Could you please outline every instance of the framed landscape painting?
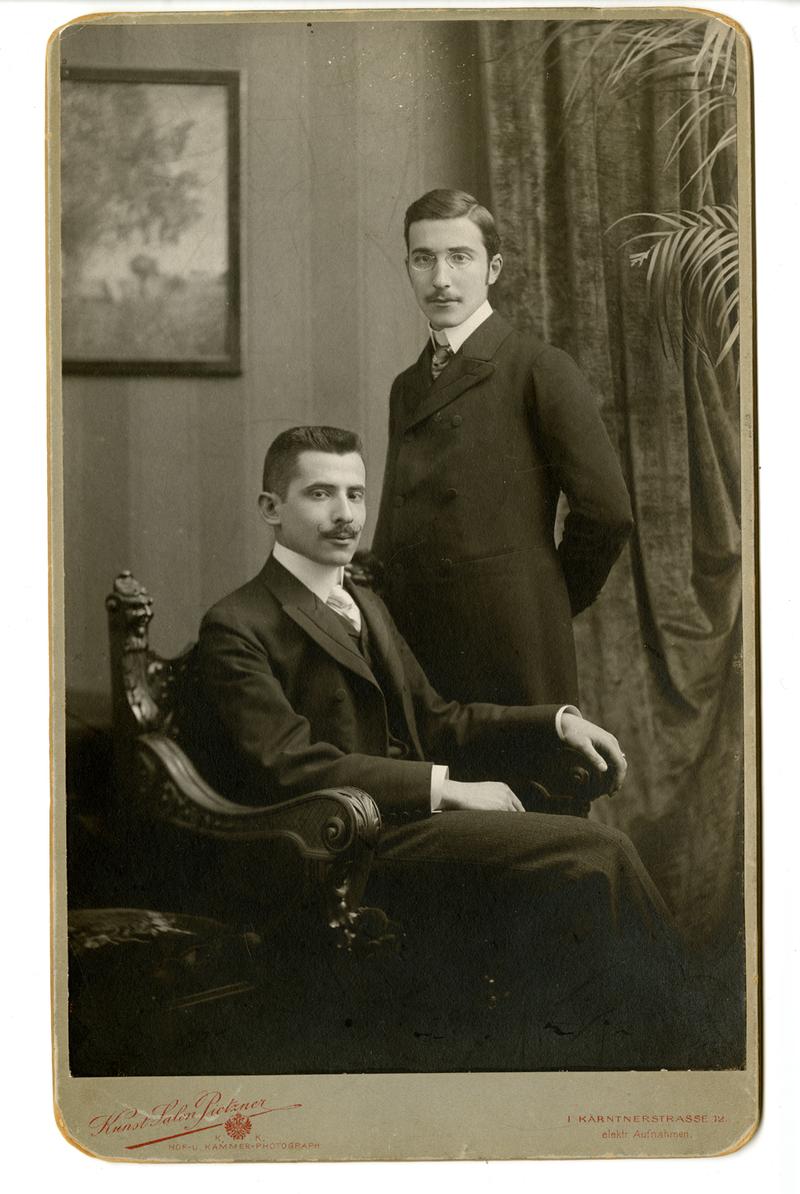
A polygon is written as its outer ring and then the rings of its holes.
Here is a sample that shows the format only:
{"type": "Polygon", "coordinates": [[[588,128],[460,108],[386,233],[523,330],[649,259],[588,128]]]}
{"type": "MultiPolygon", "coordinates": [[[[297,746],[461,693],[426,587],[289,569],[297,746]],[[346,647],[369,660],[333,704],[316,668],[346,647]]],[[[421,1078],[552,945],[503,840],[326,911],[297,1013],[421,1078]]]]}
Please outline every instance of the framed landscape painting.
{"type": "Polygon", "coordinates": [[[234,71],[217,71],[65,68],[62,74],[62,331],[64,372],[84,374],[235,375],[240,371],[239,254],[239,74],[234,71]]]}

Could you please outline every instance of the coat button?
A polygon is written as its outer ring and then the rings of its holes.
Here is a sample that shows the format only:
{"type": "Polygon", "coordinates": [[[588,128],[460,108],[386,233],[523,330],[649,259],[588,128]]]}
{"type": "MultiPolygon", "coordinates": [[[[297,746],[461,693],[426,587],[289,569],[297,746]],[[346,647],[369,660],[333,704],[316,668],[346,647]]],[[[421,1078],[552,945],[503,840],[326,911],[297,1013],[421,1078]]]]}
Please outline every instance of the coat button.
{"type": "Polygon", "coordinates": [[[458,497],[458,489],[451,487],[445,490],[444,496],[447,501],[451,501],[458,497]]]}
{"type": "Polygon", "coordinates": [[[458,414],[454,414],[451,419],[451,426],[456,427],[460,426],[462,424],[463,420],[462,416],[458,414]]]}
{"type": "Polygon", "coordinates": [[[394,506],[399,508],[403,506],[405,500],[403,495],[396,495],[394,498],[394,506]]]}
{"type": "Polygon", "coordinates": [[[343,702],[346,698],[346,693],[344,689],[340,688],[335,691],[334,696],[334,701],[338,703],[343,702]]]}
{"type": "Polygon", "coordinates": [[[441,411],[437,411],[433,417],[435,422],[441,422],[444,416],[441,411]]]}

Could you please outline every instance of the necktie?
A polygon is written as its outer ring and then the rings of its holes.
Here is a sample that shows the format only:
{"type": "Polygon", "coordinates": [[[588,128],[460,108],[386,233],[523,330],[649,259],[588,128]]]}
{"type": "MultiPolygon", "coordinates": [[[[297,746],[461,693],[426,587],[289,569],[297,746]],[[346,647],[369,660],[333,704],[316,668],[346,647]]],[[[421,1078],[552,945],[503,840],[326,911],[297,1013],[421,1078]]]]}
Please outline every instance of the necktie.
{"type": "Polygon", "coordinates": [[[342,586],[336,585],[331,591],[325,604],[339,615],[349,622],[352,627],[359,633],[361,629],[361,616],[360,611],[356,603],[350,595],[342,586]]]}
{"type": "Polygon", "coordinates": [[[433,337],[436,347],[433,353],[431,364],[431,370],[434,381],[446,366],[453,355],[453,351],[447,340],[445,333],[437,331],[433,331],[433,337]]]}

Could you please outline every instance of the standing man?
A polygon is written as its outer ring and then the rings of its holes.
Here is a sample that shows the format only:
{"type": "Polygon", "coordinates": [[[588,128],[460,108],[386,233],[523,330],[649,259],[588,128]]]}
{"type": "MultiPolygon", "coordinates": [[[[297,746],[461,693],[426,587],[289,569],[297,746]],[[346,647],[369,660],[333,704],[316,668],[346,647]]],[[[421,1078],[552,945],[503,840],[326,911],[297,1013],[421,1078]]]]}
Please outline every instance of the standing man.
{"type": "Polygon", "coordinates": [[[411,204],[404,217],[408,275],[417,301],[429,324],[429,340],[417,362],[397,377],[391,389],[388,456],[373,550],[385,566],[385,597],[396,621],[437,689],[449,698],[520,704],[577,701],[577,674],[571,618],[594,601],[633,526],[628,494],[592,391],[571,358],[531,334],[518,334],[490,305],[487,294],[503,269],[499,237],[491,213],[464,191],[433,190],[411,204]],[[564,491],[570,507],[559,547],[553,538],[559,492],[564,491]]]}

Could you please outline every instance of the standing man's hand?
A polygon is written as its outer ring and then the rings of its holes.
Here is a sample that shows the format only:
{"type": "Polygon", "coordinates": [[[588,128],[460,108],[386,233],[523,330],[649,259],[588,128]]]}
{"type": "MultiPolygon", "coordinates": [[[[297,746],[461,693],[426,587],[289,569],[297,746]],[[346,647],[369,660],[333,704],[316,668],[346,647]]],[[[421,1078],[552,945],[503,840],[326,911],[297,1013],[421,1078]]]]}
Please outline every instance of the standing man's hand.
{"type": "Polygon", "coordinates": [[[561,723],[561,729],[564,743],[582,754],[596,770],[604,774],[608,772],[608,782],[607,789],[610,794],[619,790],[624,782],[627,770],[627,762],[617,740],[611,733],[575,714],[564,711],[561,723]]]}
{"type": "Polygon", "coordinates": [[[378,590],[380,589],[385,575],[385,567],[379,557],[370,551],[366,550],[357,550],[350,563],[345,566],[345,572],[354,584],[378,590]]]}
{"type": "Polygon", "coordinates": [[[485,811],[525,812],[525,808],[510,788],[504,783],[497,781],[471,782],[462,782],[446,779],[443,784],[440,808],[443,811],[462,810],[485,811]]]}

